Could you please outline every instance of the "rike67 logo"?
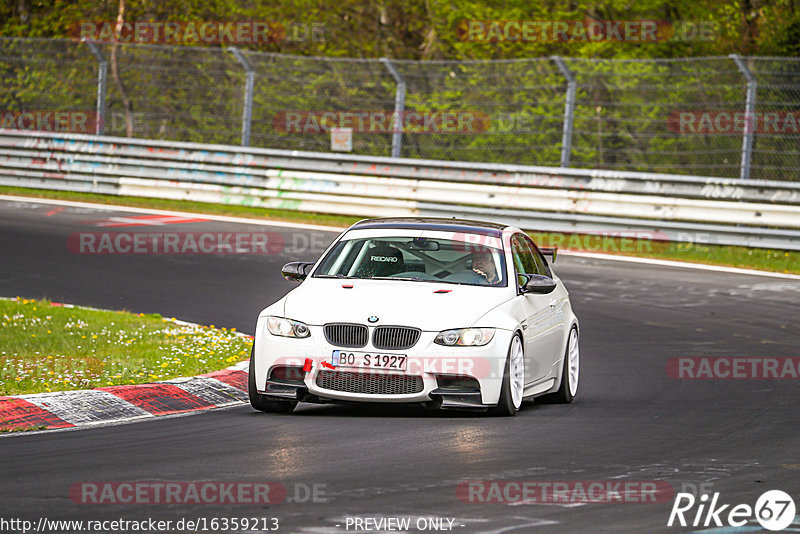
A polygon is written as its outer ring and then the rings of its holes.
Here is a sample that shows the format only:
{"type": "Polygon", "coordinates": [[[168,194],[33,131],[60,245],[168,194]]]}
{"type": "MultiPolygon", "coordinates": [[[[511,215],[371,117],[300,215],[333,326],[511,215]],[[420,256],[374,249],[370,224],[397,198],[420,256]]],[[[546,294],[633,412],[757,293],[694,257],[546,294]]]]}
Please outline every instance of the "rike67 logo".
{"type": "Polygon", "coordinates": [[[791,496],[780,490],[769,490],[762,494],[757,500],[753,508],[748,504],[721,504],[720,499],[720,492],[715,492],[711,497],[704,493],[697,499],[693,494],[681,492],[677,494],[666,526],[719,527],[727,526],[734,527],[742,527],[752,520],[757,521],[765,530],[778,531],[785,529],[791,525],[795,519],[796,507],[791,496]]]}

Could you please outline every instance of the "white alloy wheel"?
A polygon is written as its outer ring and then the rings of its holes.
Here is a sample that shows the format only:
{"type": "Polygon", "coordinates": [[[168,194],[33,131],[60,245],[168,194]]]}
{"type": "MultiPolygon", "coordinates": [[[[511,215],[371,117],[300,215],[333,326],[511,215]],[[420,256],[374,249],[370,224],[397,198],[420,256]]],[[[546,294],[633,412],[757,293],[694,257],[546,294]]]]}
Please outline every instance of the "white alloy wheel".
{"type": "Polygon", "coordinates": [[[519,336],[514,336],[509,355],[509,372],[510,390],[513,406],[518,409],[521,405],[522,401],[524,385],[524,358],[522,344],[519,336]]]}
{"type": "Polygon", "coordinates": [[[567,353],[568,360],[569,386],[570,396],[574,397],[577,392],[579,377],[580,361],[578,337],[577,329],[573,328],[569,337],[567,353]]]}

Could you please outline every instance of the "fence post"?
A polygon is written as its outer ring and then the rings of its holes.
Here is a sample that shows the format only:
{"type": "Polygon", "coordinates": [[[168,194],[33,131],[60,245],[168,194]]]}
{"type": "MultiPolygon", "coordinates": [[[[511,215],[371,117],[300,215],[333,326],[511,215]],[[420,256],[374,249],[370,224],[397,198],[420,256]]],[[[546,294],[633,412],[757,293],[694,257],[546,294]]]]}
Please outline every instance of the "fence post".
{"type": "Polygon", "coordinates": [[[380,59],[394,79],[397,85],[395,99],[394,120],[391,157],[401,157],[403,128],[403,118],[406,90],[406,83],[389,59],[384,57],[380,59]]]}
{"type": "Polygon", "coordinates": [[[742,148],[742,155],[740,175],[740,179],[749,179],[751,166],[754,132],[757,122],[755,119],[755,112],[757,81],[755,77],[749,69],[742,58],[737,54],[731,54],[729,57],[733,59],[741,73],[744,75],[747,82],[746,105],[746,116],[742,148]]]}
{"type": "Polygon", "coordinates": [[[230,47],[227,49],[233,54],[245,71],[246,77],[242,118],[241,146],[249,146],[250,142],[252,114],[255,70],[238,48],[230,47]]]}
{"type": "Polygon", "coordinates": [[[98,46],[93,42],[84,40],[92,53],[95,57],[98,63],[98,78],[97,93],[96,108],[95,135],[103,135],[104,131],[106,108],[106,98],[107,76],[108,64],[98,46]]]}
{"type": "Polygon", "coordinates": [[[562,140],[560,167],[569,167],[571,154],[574,114],[576,91],[576,78],[573,72],[569,70],[562,58],[559,56],[551,56],[551,58],[556,64],[567,82],[562,140]]]}

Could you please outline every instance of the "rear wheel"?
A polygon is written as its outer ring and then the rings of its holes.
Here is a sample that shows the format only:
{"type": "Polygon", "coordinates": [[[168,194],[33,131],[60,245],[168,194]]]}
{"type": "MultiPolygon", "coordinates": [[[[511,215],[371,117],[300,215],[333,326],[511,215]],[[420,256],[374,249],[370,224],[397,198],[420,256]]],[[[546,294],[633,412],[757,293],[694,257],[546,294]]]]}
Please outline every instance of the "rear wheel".
{"type": "Polygon", "coordinates": [[[561,384],[559,390],[552,394],[544,396],[541,399],[546,402],[561,403],[571,403],[576,395],[578,386],[580,366],[579,341],[577,328],[573,326],[568,337],[562,368],[562,375],[561,384]]]}
{"type": "Polygon", "coordinates": [[[271,399],[264,395],[259,394],[256,387],[254,361],[254,346],[252,347],[249,368],[248,391],[250,404],[255,409],[263,412],[272,413],[283,413],[287,414],[292,412],[297,405],[297,401],[283,401],[271,399]]]}
{"type": "Polygon", "coordinates": [[[519,334],[515,334],[510,344],[505,366],[500,398],[497,406],[489,411],[492,415],[503,416],[511,416],[516,415],[521,405],[522,401],[524,385],[524,354],[521,340],[519,334]]]}

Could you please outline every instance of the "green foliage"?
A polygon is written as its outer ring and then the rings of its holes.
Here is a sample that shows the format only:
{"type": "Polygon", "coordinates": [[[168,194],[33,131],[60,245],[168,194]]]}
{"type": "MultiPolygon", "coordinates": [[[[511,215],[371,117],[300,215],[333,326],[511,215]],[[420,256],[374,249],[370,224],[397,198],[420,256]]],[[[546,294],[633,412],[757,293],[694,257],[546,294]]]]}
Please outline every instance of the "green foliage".
{"type": "MultiPolygon", "coordinates": [[[[753,55],[798,55],[800,12],[795,0],[619,0],[592,1],[580,0],[549,0],[542,2],[523,0],[486,1],[420,0],[342,0],[335,2],[320,0],[276,0],[253,2],[238,0],[126,0],[125,21],[265,21],[281,31],[282,39],[250,47],[265,51],[295,54],[352,57],[387,57],[413,59],[497,59],[546,56],[634,58],[740,54],[753,55]],[[469,20],[492,21],[581,21],[600,20],[623,21],[646,20],[664,21],[677,34],[656,42],[580,41],[478,41],[466,39],[462,31],[464,22],[469,20]],[[693,37],[691,29],[701,24],[711,29],[709,38],[693,37]],[[322,30],[313,35],[310,29],[313,22],[322,30]]],[[[0,35],[26,37],[67,37],[80,21],[113,21],[117,18],[118,0],[7,0],[0,4],[0,35]]]]}
{"type": "MultiPolygon", "coordinates": [[[[743,111],[745,81],[727,54],[774,55],[800,54],[800,11],[791,0],[607,0],[603,2],[548,0],[538,3],[522,1],[383,0],[365,1],[279,0],[252,3],[233,0],[125,0],[125,21],[256,21],[269,23],[280,38],[272,42],[240,45],[255,70],[251,146],[329,152],[331,139],[327,131],[286,131],[278,126],[286,112],[393,112],[396,83],[378,57],[392,57],[407,84],[405,111],[484,114],[490,119],[477,131],[403,133],[404,157],[549,165],[559,165],[566,84],[550,55],[565,56],[578,81],[571,163],[578,167],[670,172],[731,177],[739,176],[741,134],[708,135],[674,132],[668,122],[677,112],[696,111],[743,111]],[[489,34],[471,33],[470,21],[500,28],[508,21],[652,21],[659,27],[657,41],[528,40],[486,39],[489,34]],[[692,61],[596,61],[603,58],[642,60],[702,56],[692,61]]],[[[128,136],[125,119],[129,107],[135,137],[228,144],[240,143],[245,72],[231,53],[216,46],[98,45],[109,62],[105,134],[128,136]]],[[[98,69],[89,47],[72,39],[33,41],[0,38],[0,110],[94,110],[98,69]]],[[[0,35],[67,37],[81,21],[115,21],[120,0],[17,0],[0,4],[0,35]]],[[[758,81],[757,112],[797,112],[800,107],[799,61],[750,60],[758,81]]],[[[758,134],[754,146],[752,178],[800,180],[797,135],[758,134]]],[[[391,131],[355,131],[352,148],[355,154],[387,156],[392,149],[391,131]]]]}

